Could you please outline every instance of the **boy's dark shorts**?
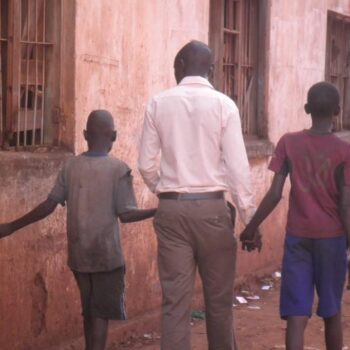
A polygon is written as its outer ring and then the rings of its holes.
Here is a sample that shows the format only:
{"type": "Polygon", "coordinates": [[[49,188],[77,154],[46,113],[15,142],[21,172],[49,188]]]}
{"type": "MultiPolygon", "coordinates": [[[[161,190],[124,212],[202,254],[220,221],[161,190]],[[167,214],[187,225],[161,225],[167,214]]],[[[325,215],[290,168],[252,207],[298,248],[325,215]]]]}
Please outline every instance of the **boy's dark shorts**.
{"type": "Polygon", "coordinates": [[[280,302],[280,308],[281,318],[285,319],[290,316],[311,316],[315,290],[317,291],[318,297],[317,315],[323,318],[333,317],[339,313],[341,308],[341,303],[346,276],[346,235],[334,238],[318,239],[301,238],[287,234],[285,240],[284,253],[282,269],[282,280],[280,302]]]}
{"type": "Polygon", "coordinates": [[[89,273],[85,273],[73,271],[76,280],[80,291],[82,307],[82,313],[85,318],[97,318],[115,320],[126,320],[126,314],[124,296],[124,285],[125,267],[121,267],[111,271],[89,273]]]}

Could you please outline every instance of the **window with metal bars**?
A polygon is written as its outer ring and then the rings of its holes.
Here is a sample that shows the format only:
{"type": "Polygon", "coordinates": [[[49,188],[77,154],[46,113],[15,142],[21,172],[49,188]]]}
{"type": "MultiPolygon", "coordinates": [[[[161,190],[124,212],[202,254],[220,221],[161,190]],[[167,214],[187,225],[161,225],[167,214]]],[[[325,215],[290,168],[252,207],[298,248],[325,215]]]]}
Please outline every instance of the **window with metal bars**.
{"type": "Polygon", "coordinates": [[[338,89],[340,93],[341,103],[341,111],[339,116],[334,123],[335,132],[344,129],[350,129],[350,49],[350,17],[345,16],[331,11],[328,12],[327,34],[326,57],[326,65],[325,70],[326,80],[334,84],[338,89]]]}
{"type": "Polygon", "coordinates": [[[213,83],[216,88],[231,97],[237,104],[241,114],[243,134],[248,135],[265,136],[261,123],[258,119],[261,112],[261,107],[259,107],[259,87],[262,81],[261,77],[263,70],[263,57],[264,53],[262,47],[264,42],[265,26],[266,23],[264,17],[265,1],[259,0],[211,0],[210,15],[210,33],[209,37],[210,45],[214,52],[214,68],[213,83]]]}
{"type": "Polygon", "coordinates": [[[58,105],[60,53],[59,37],[60,17],[60,0],[1,0],[0,10],[1,46],[0,103],[0,146],[5,149],[28,149],[40,145],[55,145],[57,131],[55,127],[54,112],[58,105]]]}

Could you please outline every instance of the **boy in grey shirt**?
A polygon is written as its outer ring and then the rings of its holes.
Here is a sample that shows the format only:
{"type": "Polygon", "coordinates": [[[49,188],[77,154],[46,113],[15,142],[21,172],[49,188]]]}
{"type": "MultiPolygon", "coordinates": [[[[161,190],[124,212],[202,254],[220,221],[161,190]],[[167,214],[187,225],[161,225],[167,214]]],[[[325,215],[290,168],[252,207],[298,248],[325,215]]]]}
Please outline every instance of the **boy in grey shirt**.
{"type": "Polygon", "coordinates": [[[109,319],[122,320],[126,319],[124,303],[124,261],[120,241],[118,218],[123,222],[130,222],[142,220],[154,216],[156,209],[138,210],[136,202],[132,182],[131,170],[125,163],[118,159],[108,155],[116,138],[113,119],[109,112],[102,110],[95,110],[89,116],[84,136],[88,144],[88,151],[80,155],[68,159],[59,173],[54,187],[46,200],[26,215],[10,223],[0,225],[0,238],[5,237],[25,226],[44,218],[53,212],[58,204],[67,206],[68,264],[73,272],[80,290],[84,320],[84,329],[86,345],[86,350],[104,350],[106,344],[108,323],[109,319]]]}

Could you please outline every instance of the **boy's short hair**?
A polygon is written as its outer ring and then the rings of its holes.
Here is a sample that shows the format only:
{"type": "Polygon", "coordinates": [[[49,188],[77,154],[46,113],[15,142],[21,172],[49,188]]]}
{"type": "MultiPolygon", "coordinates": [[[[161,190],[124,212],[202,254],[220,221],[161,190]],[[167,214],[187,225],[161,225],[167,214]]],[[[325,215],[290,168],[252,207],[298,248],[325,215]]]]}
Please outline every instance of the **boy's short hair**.
{"type": "Polygon", "coordinates": [[[340,98],[339,93],[336,87],[330,83],[324,82],[320,82],[313,85],[309,90],[307,95],[307,99],[308,111],[312,116],[317,117],[328,117],[337,114],[339,108],[340,98]]]}

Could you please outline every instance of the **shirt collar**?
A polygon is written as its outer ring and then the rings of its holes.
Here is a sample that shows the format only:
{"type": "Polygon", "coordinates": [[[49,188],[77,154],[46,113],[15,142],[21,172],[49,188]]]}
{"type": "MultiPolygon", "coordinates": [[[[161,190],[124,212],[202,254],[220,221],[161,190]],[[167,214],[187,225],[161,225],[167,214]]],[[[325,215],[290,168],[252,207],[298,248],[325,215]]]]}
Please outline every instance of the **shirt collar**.
{"type": "Polygon", "coordinates": [[[203,85],[205,86],[213,89],[213,87],[207,79],[200,76],[186,76],[180,81],[179,85],[189,85],[196,84],[203,85]]]}

